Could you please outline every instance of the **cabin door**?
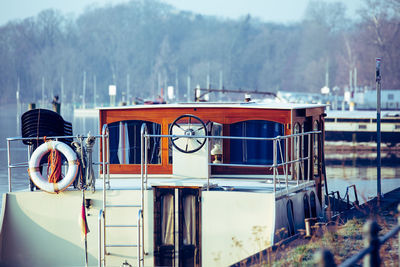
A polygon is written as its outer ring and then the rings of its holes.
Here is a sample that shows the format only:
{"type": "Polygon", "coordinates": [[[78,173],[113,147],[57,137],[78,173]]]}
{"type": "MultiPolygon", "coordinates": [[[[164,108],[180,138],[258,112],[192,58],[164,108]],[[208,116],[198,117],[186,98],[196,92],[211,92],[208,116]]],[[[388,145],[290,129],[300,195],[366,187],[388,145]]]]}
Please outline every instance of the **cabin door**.
{"type": "Polygon", "coordinates": [[[154,260],[155,266],[200,266],[200,198],[200,189],[188,188],[155,188],[154,213],[154,260]]]}

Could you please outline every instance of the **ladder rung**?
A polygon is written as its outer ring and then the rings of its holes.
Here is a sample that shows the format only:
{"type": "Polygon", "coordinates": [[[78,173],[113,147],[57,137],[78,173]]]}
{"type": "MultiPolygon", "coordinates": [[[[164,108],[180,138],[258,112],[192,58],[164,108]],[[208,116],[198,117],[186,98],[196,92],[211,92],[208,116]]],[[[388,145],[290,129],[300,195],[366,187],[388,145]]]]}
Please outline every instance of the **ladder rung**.
{"type": "Polygon", "coordinates": [[[137,225],[107,225],[104,227],[137,227],[137,225]]]}
{"type": "Polygon", "coordinates": [[[120,208],[127,207],[141,207],[141,205],[106,205],[106,207],[122,207],[120,208]]]}
{"type": "Polygon", "coordinates": [[[137,247],[137,245],[132,244],[128,245],[120,244],[106,244],[106,247],[137,247]]]}

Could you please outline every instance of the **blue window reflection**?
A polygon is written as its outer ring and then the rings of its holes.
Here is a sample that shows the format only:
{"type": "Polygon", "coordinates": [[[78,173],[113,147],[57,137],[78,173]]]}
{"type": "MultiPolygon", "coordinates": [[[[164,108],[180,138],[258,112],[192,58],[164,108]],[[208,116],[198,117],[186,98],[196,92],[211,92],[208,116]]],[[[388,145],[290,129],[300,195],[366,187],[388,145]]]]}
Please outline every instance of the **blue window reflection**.
{"type": "MultiPolygon", "coordinates": [[[[273,164],[273,141],[259,140],[230,140],[230,159],[231,163],[238,164],[261,165],[269,165],[273,164]]],[[[230,136],[253,137],[263,137],[270,138],[284,135],[284,125],[276,122],[260,120],[250,120],[232,124],[230,127],[230,136]]],[[[281,154],[278,147],[278,163],[282,162],[281,159],[281,154]]],[[[282,153],[284,153],[284,141],[281,139],[281,145],[282,153]]]]}
{"type": "MultiPolygon", "coordinates": [[[[141,128],[143,123],[146,124],[149,134],[161,134],[161,125],[156,123],[140,120],[128,120],[124,121],[120,121],[109,124],[110,142],[110,164],[141,164],[141,128]]],[[[148,150],[148,163],[153,164],[161,164],[160,147],[160,138],[150,138],[148,150]]]]}

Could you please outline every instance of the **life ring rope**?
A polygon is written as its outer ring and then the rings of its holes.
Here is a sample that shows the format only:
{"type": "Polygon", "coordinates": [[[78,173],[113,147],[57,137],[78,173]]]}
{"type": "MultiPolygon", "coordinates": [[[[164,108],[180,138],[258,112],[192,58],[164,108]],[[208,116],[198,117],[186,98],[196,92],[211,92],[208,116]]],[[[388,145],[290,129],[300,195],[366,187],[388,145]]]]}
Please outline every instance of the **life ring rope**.
{"type": "Polygon", "coordinates": [[[47,168],[48,180],[49,183],[56,183],[61,180],[63,176],[61,172],[61,157],[60,152],[53,148],[51,148],[50,153],[48,159],[48,164],[47,168]]]}
{"type": "Polygon", "coordinates": [[[75,152],[66,144],[58,141],[47,141],[38,147],[33,153],[29,162],[29,167],[28,172],[31,180],[36,186],[44,191],[51,193],[58,193],[63,191],[71,185],[76,178],[79,168],[79,161],[75,152]],[[48,177],[44,178],[40,171],[40,165],[41,159],[49,152],[47,173],[48,171],[48,177]],[[68,163],[68,168],[65,176],[62,176],[61,169],[61,157],[60,153],[64,155],[68,163]]]}

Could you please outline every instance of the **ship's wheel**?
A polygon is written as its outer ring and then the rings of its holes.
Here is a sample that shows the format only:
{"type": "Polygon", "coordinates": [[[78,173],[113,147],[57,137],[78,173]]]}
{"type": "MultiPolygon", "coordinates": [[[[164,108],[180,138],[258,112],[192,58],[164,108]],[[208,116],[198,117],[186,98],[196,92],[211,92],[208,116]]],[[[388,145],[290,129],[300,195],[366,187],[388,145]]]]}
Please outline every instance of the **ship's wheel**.
{"type": "Polygon", "coordinates": [[[204,145],[206,141],[206,138],[196,138],[195,136],[207,136],[207,131],[205,123],[199,118],[196,116],[188,114],[178,116],[170,126],[169,131],[169,135],[181,135],[188,136],[188,138],[184,137],[170,137],[170,140],[173,146],[179,151],[185,153],[193,153],[201,149],[204,145]]]}

